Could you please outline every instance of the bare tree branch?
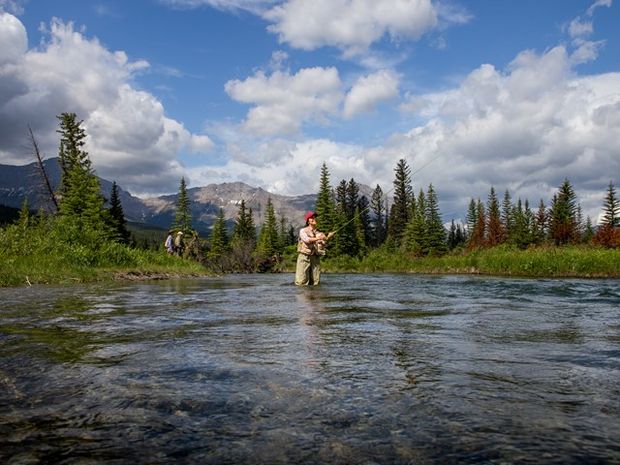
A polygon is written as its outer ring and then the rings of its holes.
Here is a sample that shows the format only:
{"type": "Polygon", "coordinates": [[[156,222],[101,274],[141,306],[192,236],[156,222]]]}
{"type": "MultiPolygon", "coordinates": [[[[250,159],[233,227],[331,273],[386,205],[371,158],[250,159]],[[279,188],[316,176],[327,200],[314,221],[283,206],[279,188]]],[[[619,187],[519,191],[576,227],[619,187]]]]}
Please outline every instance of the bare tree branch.
{"type": "Polygon", "coordinates": [[[56,211],[60,210],[59,209],[56,197],[53,190],[48,176],[45,170],[39,148],[30,125],[28,127],[30,138],[37,160],[37,164],[39,168],[42,177],[44,181],[50,198],[55,207],[56,211]]]}

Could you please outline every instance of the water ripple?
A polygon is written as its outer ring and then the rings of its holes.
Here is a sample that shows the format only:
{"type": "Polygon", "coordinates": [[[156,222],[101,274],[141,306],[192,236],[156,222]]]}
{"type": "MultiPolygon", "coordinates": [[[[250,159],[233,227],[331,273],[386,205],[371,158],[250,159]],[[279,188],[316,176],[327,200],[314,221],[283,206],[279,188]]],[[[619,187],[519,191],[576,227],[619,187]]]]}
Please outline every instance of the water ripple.
{"type": "Polygon", "coordinates": [[[8,463],[121,463],[280,464],[573,463],[620,463],[620,295],[617,281],[508,279],[471,276],[370,275],[327,275],[320,287],[307,289],[292,286],[290,275],[241,275],[203,280],[0,290],[3,305],[0,309],[0,461],[8,463]]]}

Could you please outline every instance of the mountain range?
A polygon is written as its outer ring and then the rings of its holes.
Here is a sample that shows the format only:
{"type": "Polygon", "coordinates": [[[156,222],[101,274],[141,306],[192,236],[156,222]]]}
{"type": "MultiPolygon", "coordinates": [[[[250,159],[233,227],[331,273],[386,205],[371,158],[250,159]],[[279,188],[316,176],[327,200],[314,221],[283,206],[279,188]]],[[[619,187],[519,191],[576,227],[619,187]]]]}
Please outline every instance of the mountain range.
{"type": "MultiPolygon", "coordinates": [[[[284,217],[295,227],[302,225],[304,212],[315,208],[316,194],[293,196],[286,196],[271,193],[259,187],[253,187],[241,182],[232,182],[189,188],[187,192],[191,202],[191,209],[194,227],[200,232],[207,233],[214,222],[221,207],[228,225],[232,225],[237,214],[241,200],[245,200],[246,207],[252,209],[255,225],[263,224],[265,207],[270,197],[278,218],[284,217]]],[[[32,163],[27,165],[0,165],[0,205],[16,208],[21,208],[26,198],[31,210],[50,210],[51,202],[46,191],[44,181],[37,163],[32,163]]],[[[130,222],[166,229],[170,227],[174,219],[177,198],[177,194],[166,195],[144,198],[136,197],[118,185],[120,199],[126,219],[130,222]]],[[[43,165],[53,189],[58,189],[61,177],[61,170],[57,157],[44,160],[43,165]]],[[[106,199],[110,197],[113,182],[99,177],[102,192],[106,199]]]]}

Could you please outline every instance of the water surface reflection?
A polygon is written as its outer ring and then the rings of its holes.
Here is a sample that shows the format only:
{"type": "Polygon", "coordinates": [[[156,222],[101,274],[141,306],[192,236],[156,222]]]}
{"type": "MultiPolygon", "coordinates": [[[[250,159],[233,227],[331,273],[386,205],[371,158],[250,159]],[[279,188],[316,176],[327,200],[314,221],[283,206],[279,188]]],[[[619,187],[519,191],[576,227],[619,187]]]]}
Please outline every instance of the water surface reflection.
{"type": "Polygon", "coordinates": [[[331,463],[336,464],[405,463],[620,463],[620,292],[617,280],[526,280],[473,277],[389,275],[327,275],[319,288],[301,289],[290,284],[291,275],[252,275],[203,280],[0,290],[0,459],[4,463],[73,463],[85,460],[91,463],[331,463]]]}

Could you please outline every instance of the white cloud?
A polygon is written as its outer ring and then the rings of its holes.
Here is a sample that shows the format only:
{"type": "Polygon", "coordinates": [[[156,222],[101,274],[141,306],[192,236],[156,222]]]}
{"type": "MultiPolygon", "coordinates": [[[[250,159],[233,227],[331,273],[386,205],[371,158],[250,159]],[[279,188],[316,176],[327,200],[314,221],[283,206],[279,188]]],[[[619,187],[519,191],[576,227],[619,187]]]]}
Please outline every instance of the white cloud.
{"type": "Polygon", "coordinates": [[[596,8],[601,7],[611,7],[612,5],[612,0],[597,0],[588,8],[587,13],[588,16],[592,16],[596,8]]]}
{"type": "Polygon", "coordinates": [[[323,139],[317,139],[294,143],[281,140],[274,141],[275,145],[264,143],[258,149],[264,151],[274,150],[279,152],[271,162],[260,164],[238,157],[232,158],[224,166],[218,167],[207,166],[192,168],[187,171],[197,185],[235,181],[242,181],[254,186],[259,186],[271,192],[286,195],[293,195],[317,192],[321,166],[325,161],[329,168],[332,180],[336,182],[340,179],[349,179],[353,176],[358,180],[366,180],[365,174],[369,171],[363,156],[359,156],[363,148],[358,146],[342,144],[323,139]]]}
{"type": "Polygon", "coordinates": [[[405,38],[417,39],[437,25],[437,14],[430,0],[290,0],[274,7],[262,16],[273,23],[267,28],[270,32],[277,34],[281,43],[287,43],[293,47],[308,50],[312,50],[325,46],[333,46],[342,50],[349,57],[365,53],[371,45],[387,34],[393,39],[405,38]]]}
{"type": "Polygon", "coordinates": [[[180,151],[206,152],[214,145],[207,136],[191,134],[182,124],[166,117],[162,104],[152,94],[134,89],[131,81],[135,73],[149,66],[145,61],[130,61],[124,52],[110,52],[95,39],[88,39],[82,33],[75,31],[72,24],[53,20],[48,31],[48,39],[37,49],[25,50],[23,44],[24,28],[16,17],[4,14],[0,23],[0,37],[8,38],[18,45],[13,51],[9,61],[0,61],[0,161],[7,163],[28,163],[32,161],[25,148],[27,124],[31,126],[44,153],[50,157],[56,154],[58,143],[56,115],[65,112],[75,112],[83,121],[89,137],[87,147],[98,175],[117,181],[123,187],[139,193],[174,191],[182,174],[182,167],[175,158],[180,151]]]}
{"type": "MultiPolygon", "coordinates": [[[[370,52],[369,48],[387,35],[395,42],[406,40],[417,40],[425,34],[435,29],[443,30],[452,24],[462,24],[468,22],[472,17],[463,7],[447,2],[438,2],[434,3],[430,0],[159,0],[163,4],[177,8],[188,8],[209,7],[224,11],[246,11],[260,16],[271,23],[267,29],[278,36],[281,43],[288,43],[291,47],[307,50],[312,50],[325,46],[332,46],[341,50],[346,58],[363,58],[370,52]]],[[[444,37],[437,43],[445,43],[444,37]]]]}
{"type": "Polygon", "coordinates": [[[238,10],[247,11],[255,14],[259,14],[267,9],[271,5],[280,0],[158,0],[163,4],[178,8],[194,8],[206,6],[225,11],[233,11],[238,10]]]}
{"type": "Polygon", "coordinates": [[[402,152],[411,154],[412,169],[429,164],[417,177],[423,186],[432,181],[447,203],[445,211],[463,211],[470,196],[486,198],[491,185],[501,192],[509,188],[514,198],[520,196],[537,205],[541,196],[548,205],[551,195],[566,176],[573,183],[584,204],[585,211],[593,217],[600,208],[600,201],[609,177],[620,172],[620,119],[614,116],[620,105],[620,74],[612,73],[596,76],[577,77],[571,70],[571,58],[563,47],[556,47],[541,55],[528,51],[519,55],[504,74],[485,64],[473,71],[458,88],[443,93],[415,96],[409,104],[428,121],[401,137],[402,152]]]}
{"type": "Polygon", "coordinates": [[[380,102],[394,98],[398,95],[399,78],[395,73],[389,70],[384,70],[359,78],[347,95],[344,104],[344,116],[351,117],[359,113],[370,111],[380,102]]]}
{"type": "Polygon", "coordinates": [[[10,14],[0,12],[0,43],[2,46],[0,49],[0,65],[8,62],[12,62],[20,58],[26,52],[28,44],[28,40],[26,30],[22,23],[14,16],[10,14]]]}
{"type": "MultiPolygon", "coordinates": [[[[531,208],[537,208],[541,197],[547,205],[565,177],[572,182],[586,215],[596,220],[608,182],[620,169],[620,73],[580,76],[574,71],[574,55],[560,45],[541,54],[528,50],[517,55],[505,70],[499,70],[487,63],[470,72],[456,87],[440,92],[408,96],[400,107],[416,122],[409,131],[393,134],[383,143],[374,147],[345,144],[323,139],[302,141],[266,140],[254,146],[251,137],[236,146],[231,136],[228,147],[234,158],[220,168],[193,168],[190,175],[201,184],[223,180],[241,180],[283,194],[316,193],[321,163],[326,162],[334,185],[340,180],[354,177],[357,181],[374,187],[378,182],[386,192],[392,188],[393,170],[399,158],[406,158],[412,170],[414,190],[426,189],[431,182],[438,192],[443,219],[463,218],[470,198],[480,198],[485,202],[492,185],[500,195],[508,189],[514,199],[529,199],[531,208]]],[[[248,96],[257,89],[248,87],[248,96]]]]}
{"type": "Polygon", "coordinates": [[[281,50],[277,50],[272,53],[271,59],[269,64],[269,68],[273,71],[279,71],[285,68],[284,64],[285,64],[289,57],[287,53],[281,50]]]}
{"type": "Polygon", "coordinates": [[[303,122],[312,121],[325,122],[329,116],[336,114],[342,99],[341,84],[338,72],[335,68],[316,68],[304,68],[293,75],[279,70],[268,76],[261,71],[243,81],[235,80],[226,82],[225,89],[229,96],[238,102],[254,104],[247,116],[244,126],[249,132],[260,135],[292,134],[298,131],[303,122]]]}
{"type": "Polygon", "coordinates": [[[598,57],[599,51],[607,42],[603,40],[599,41],[590,41],[579,39],[575,39],[573,42],[575,49],[571,55],[571,64],[576,65],[594,61],[598,57]]]}
{"type": "Polygon", "coordinates": [[[23,3],[28,0],[0,0],[0,13],[3,11],[17,15],[23,14],[23,3]]]}
{"type": "Polygon", "coordinates": [[[592,19],[595,9],[603,6],[607,7],[611,7],[611,0],[598,0],[590,6],[586,12],[587,20],[580,17],[575,18],[569,23],[568,28],[569,35],[572,40],[571,44],[574,49],[571,55],[571,64],[576,65],[586,63],[594,60],[598,57],[599,49],[605,44],[605,40],[593,41],[585,39],[594,33],[594,28],[592,19]]]}
{"type": "Polygon", "coordinates": [[[571,38],[587,36],[593,33],[593,25],[592,21],[582,21],[579,17],[570,22],[568,31],[571,38]]]}

